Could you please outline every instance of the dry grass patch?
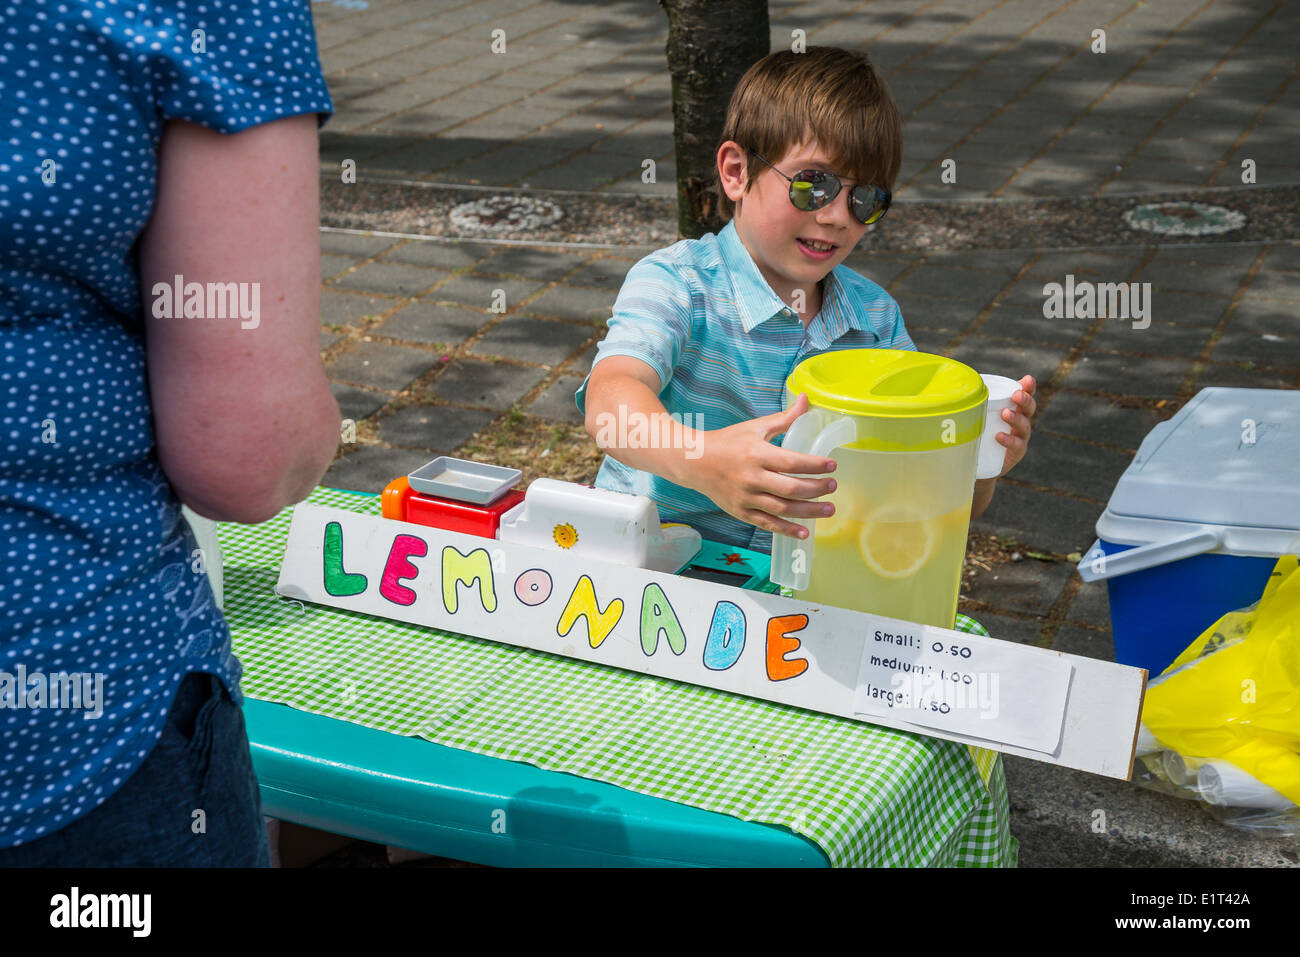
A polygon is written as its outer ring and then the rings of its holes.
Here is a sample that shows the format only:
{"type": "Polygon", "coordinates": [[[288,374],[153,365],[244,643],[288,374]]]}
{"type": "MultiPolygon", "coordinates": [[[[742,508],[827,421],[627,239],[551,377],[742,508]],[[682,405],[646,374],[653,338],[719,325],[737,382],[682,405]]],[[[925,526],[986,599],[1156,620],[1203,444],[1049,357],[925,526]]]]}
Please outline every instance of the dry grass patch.
{"type": "Polygon", "coordinates": [[[482,430],[462,446],[458,453],[461,457],[481,462],[520,469],[523,474],[522,483],[526,486],[535,478],[546,477],[588,485],[593,483],[603,457],[583,426],[558,423],[525,414],[513,407],[503,418],[482,430]]]}

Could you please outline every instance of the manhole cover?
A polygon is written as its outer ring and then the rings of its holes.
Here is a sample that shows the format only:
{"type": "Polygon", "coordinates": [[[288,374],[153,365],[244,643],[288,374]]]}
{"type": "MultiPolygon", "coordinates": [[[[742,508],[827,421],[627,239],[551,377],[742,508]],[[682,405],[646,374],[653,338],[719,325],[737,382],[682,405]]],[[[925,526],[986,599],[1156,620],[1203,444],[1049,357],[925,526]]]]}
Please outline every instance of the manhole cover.
{"type": "Polygon", "coordinates": [[[1229,232],[1246,226],[1247,219],[1244,214],[1224,207],[1201,203],[1182,201],[1169,202],[1140,205],[1124,212],[1123,218],[1131,229],[1171,236],[1202,236],[1229,232]]]}
{"type": "Polygon", "coordinates": [[[461,204],[450,210],[451,223],[459,229],[481,232],[514,232],[534,230],[553,224],[563,217],[563,211],[553,203],[531,197],[509,196],[495,196],[461,204]]]}

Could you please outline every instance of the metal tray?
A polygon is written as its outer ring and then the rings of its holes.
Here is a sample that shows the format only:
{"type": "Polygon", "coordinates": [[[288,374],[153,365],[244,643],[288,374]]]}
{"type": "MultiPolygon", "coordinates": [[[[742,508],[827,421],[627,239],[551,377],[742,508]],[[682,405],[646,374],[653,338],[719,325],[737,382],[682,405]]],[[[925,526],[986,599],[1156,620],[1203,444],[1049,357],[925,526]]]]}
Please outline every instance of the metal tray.
{"type": "Polygon", "coordinates": [[[446,456],[440,456],[408,475],[409,485],[418,492],[481,505],[490,504],[500,498],[522,478],[521,470],[487,464],[446,456]]]}

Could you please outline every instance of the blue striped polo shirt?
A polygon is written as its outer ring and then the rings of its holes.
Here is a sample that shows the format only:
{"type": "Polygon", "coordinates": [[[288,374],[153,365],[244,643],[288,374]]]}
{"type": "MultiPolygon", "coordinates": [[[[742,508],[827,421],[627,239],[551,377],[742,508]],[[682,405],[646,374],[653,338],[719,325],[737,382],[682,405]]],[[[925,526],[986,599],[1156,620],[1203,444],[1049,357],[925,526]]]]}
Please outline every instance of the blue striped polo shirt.
{"type": "MultiPolygon", "coordinates": [[[[797,314],[773,292],[730,222],[718,233],[681,241],[643,257],[629,270],[613,308],[605,339],[599,345],[593,365],[610,356],[630,356],[649,364],[661,381],[660,399],[669,414],[698,429],[715,430],[778,412],[784,408],[784,383],[796,365],[809,356],[832,350],[859,348],[914,349],[896,302],[880,285],[839,264],[824,279],[822,308],[805,329],[797,314]]],[[[595,482],[598,487],[650,496],[659,506],[661,520],[688,523],[708,539],[770,553],[771,533],[729,515],[702,494],[625,464],[606,454],[595,482]]],[[[590,375],[574,395],[579,410],[583,412],[590,375]]]]}

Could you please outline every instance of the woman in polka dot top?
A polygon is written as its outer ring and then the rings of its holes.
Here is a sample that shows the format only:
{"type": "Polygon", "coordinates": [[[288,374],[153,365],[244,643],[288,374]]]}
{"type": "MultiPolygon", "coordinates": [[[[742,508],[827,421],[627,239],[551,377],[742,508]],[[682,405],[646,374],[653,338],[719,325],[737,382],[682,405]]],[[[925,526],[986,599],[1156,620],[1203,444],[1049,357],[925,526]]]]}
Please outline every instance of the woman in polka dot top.
{"type": "Polygon", "coordinates": [[[247,865],[268,863],[266,842],[242,718],[241,671],[180,504],[216,520],[261,522],[311,491],[337,449],[339,415],[319,359],[318,130],[334,109],[319,63],[308,0],[0,0],[0,462],[0,865],[247,865]],[[189,310],[176,300],[176,284],[208,290],[189,310]]]}

